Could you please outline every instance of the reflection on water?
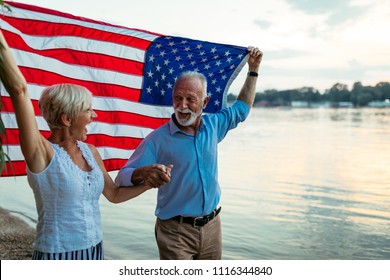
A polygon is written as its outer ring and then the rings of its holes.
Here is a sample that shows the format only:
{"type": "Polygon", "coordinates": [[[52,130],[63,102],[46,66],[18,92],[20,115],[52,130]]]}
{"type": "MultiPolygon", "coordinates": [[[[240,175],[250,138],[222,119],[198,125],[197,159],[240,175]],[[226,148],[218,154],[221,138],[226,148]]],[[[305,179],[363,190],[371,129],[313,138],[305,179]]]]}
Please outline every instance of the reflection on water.
{"type": "MultiPolygon", "coordinates": [[[[390,259],[390,153],[387,142],[390,137],[390,109],[260,109],[254,108],[246,121],[228,135],[219,147],[219,176],[222,189],[223,259],[390,259]]],[[[107,257],[113,259],[159,259],[154,239],[154,207],[157,193],[150,191],[129,202],[113,205],[102,199],[102,220],[107,257]]],[[[4,184],[4,177],[0,183],[0,206],[15,211],[21,211],[35,218],[36,214],[31,190],[24,186],[16,190],[9,182],[4,184]]]]}
{"type": "MultiPolygon", "coordinates": [[[[247,121],[229,135],[220,146],[220,175],[223,188],[223,204],[230,217],[225,213],[224,222],[232,233],[226,237],[232,239],[225,244],[235,243],[228,258],[236,258],[237,237],[245,243],[247,238],[255,240],[261,245],[251,244],[253,259],[390,259],[390,155],[387,141],[390,135],[390,109],[295,109],[291,110],[269,109],[254,109],[247,121]],[[228,218],[238,221],[245,220],[244,225],[231,222],[228,218]]],[[[241,253],[244,259],[246,253],[241,253]]]]}

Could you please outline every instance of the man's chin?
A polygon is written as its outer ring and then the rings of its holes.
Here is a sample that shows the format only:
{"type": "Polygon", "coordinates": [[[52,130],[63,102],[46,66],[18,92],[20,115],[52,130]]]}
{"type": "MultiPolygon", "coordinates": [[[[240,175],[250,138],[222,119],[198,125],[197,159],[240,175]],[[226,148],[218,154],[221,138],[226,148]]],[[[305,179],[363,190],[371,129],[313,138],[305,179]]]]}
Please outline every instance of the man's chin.
{"type": "Polygon", "coordinates": [[[189,120],[185,120],[182,119],[178,120],[178,123],[182,126],[186,127],[191,125],[192,124],[187,121],[189,120]]]}

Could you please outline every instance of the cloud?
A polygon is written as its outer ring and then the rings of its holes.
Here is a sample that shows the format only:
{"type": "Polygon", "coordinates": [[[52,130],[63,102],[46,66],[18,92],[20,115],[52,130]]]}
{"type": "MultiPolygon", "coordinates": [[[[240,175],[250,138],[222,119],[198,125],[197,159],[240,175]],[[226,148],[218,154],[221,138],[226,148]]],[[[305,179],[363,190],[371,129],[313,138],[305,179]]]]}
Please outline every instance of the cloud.
{"type": "Polygon", "coordinates": [[[313,14],[318,15],[323,14],[327,14],[328,16],[326,23],[330,26],[336,26],[340,24],[348,21],[352,19],[356,20],[359,18],[364,16],[368,12],[369,4],[359,5],[355,5],[354,1],[348,0],[328,0],[324,1],[300,0],[288,0],[288,3],[294,8],[302,11],[308,14],[313,14]]]}
{"type": "Polygon", "coordinates": [[[287,1],[291,6],[308,13],[320,13],[329,12],[342,9],[348,8],[350,5],[351,0],[342,0],[344,1],[336,0],[327,0],[325,1],[321,0],[317,1],[307,0],[287,0],[287,1]]]}
{"type": "Polygon", "coordinates": [[[283,50],[272,51],[268,51],[266,54],[266,59],[282,59],[299,57],[307,55],[307,52],[302,51],[298,50],[288,49],[281,49],[283,50]]]}
{"type": "Polygon", "coordinates": [[[254,24],[259,26],[260,28],[265,29],[266,29],[272,25],[273,24],[269,21],[263,20],[256,20],[255,19],[254,24]]]}

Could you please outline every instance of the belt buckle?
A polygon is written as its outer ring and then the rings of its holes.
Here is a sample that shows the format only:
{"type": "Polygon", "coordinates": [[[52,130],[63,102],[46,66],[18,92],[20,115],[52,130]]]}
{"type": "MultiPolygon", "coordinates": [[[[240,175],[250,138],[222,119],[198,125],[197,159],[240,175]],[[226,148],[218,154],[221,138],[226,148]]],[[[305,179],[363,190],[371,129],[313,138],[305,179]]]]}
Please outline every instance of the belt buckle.
{"type": "Polygon", "coordinates": [[[197,228],[203,226],[207,223],[207,219],[206,221],[202,220],[205,218],[203,217],[196,217],[195,219],[194,217],[193,226],[195,228],[197,228]],[[197,225],[198,220],[199,221],[204,223],[201,225],[197,225]]]}

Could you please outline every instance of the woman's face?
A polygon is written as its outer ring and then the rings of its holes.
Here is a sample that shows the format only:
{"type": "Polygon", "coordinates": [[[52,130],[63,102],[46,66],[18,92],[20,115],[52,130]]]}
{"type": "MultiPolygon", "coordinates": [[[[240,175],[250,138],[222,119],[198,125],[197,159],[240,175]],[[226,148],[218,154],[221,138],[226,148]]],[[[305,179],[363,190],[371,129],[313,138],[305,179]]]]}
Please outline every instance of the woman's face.
{"type": "Polygon", "coordinates": [[[89,108],[84,110],[73,120],[71,125],[70,128],[70,132],[73,137],[77,140],[81,141],[85,141],[87,139],[87,135],[88,131],[86,126],[93,121],[93,119],[97,117],[97,115],[94,110],[90,106],[89,108]]]}

